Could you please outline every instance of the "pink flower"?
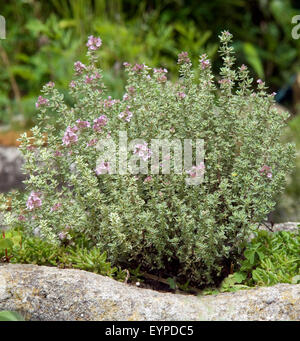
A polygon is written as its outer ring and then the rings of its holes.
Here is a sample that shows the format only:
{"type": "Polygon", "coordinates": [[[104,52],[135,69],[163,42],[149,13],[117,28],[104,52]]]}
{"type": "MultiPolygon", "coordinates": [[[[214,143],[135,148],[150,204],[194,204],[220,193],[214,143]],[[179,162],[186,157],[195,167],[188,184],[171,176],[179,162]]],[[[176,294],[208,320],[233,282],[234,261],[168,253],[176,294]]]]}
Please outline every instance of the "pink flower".
{"type": "Polygon", "coordinates": [[[90,127],[90,123],[87,121],[83,121],[79,119],[75,122],[78,123],[75,125],[79,128],[88,128],[90,127]]]}
{"type": "Polygon", "coordinates": [[[264,82],[260,79],[258,79],[257,82],[258,84],[262,84],[264,82]]]}
{"type": "Polygon", "coordinates": [[[96,167],[95,171],[97,175],[109,173],[110,169],[110,165],[109,162],[102,162],[101,164],[96,167]]]}
{"type": "Polygon", "coordinates": [[[134,146],[134,150],[133,153],[138,155],[140,157],[145,161],[147,160],[151,157],[152,153],[152,151],[148,148],[148,144],[146,142],[142,144],[138,144],[134,146]]]}
{"type": "Polygon", "coordinates": [[[186,97],[186,94],[183,92],[179,92],[177,93],[178,97],[182,99],[186,97]]]}
{"type": "Polygon", "coordinates": [[[76,82],[75,81],[71,81],[69,85],[72,89],[73,88],[76,86],[76,82]]]}
{"type": "Polygon", "coordinates": [[[202,70],[203,70],[209,67],[210,65],[210,61],[208,59],[206,54],[202,54],[204,55],[200,56],[200,61],[202,70]]]}
{"type": "Polygon", "coordinates": [[[89,84],[90,83],[92,82],[93,78],[92,76],[88,76],[87,74],[85,81],[85,83],[89,84]]]}
{"type": "Polygon", "coordinates": [[[54,88],[55,84],[53,81],[48,82],[46,85],[46,86],[50,88],[54,88]]]}
{"type": "Polygon", "coordinates": [[[94,80],[102,78],[101,77],[101,75],[97,72],[91,75],[87,75],[85,81],[85,83],[89,84],[90,83],[94,80]]]}
{"type": "Polygon", "coordinates": [[[25,221],[26,219],[24,215],[19,215],[18,217],[18,221],[25,221]]]}
{"type": "Polygon", "coordinates": [[[244,71],[247,70],[247,66],[243,64],[242,64],[240,68],[240,71],[244,71]]]}
{"type": "Polygon", "coordinates": [[[195,178],[200,172],[202,173],[204,171],[205,167],[204,162],[201,162],[200,164],[196,166],[192,166],[192,168],[186,172],[190,175],[191,178],[195,178]]]}
{"type": "Polygon", "coordinates": [[[231,80],[229,79],[222,79],[217,82],[220,84],[230,84],[231,82],[231,80]]]}
{"type": "Polygon", "coordinates": [[[54,204],[55,205],[51,208],[51,212],[58,210],[62,205],[61,203],[58,203],[54,204]]]}
{"type": "Polygon", "coordinates": [[[35,192],[31,192],[30,196],[28,198],[26,205],[29,210],[32,210],[41,206],[42,205],[42,201],[40,197],[39,193],[35,192]]]}
{"type": "Polygon", "coordinates": [[[189,60],[188,53],[186,52],[181,52],[178,56],[178,64],[181,64],[190,63],[190,58],[189,60]]]}
{"type": "Polygon", "coordinates": [[[98,139],[92,139],[87,143],[87,147],[94,146],[98,141],[98,139]]]}
{"type": "Polygon", "coordinates": [[[120,113],[119,116],[120,119],[124,119],[126,122],[130,122],[131,119],[133,115],[131,111],[129,110],[130,108],[128,105],[125,111],[120,113]]]}
{"type": "Polygon", "coordinates": [[[131,69],[134,71],[138,72],[143,70],[145,66],[144,64],[135,64],[133,68],[131,69]]]}
{"type": "Polygon", "coordinates": [[[136,89],[132,86],[131,85],[128,89],[128,91],[131,95],[134,94],[135,90],[136,89]]]}
{"type": "Polygon", "coordinates": [[[60,232],[58,235],[59,239],[61,240],[65,240],[67,236],[67,233],[63,232],[60,232]]]}
{"type": "Polygon", "coordinates": [[[131,64],[127,62],[124,62],[123,65],[126,69],[127,67],[131,66],[131,64]]]}
{"type": "Polygon", "coordinates": [[[119,102],[120,102],[120,100],[112,99],[111,95],[110,97],[109,95],[107,100],[106,98],[104,101],[104,107],[111,107],[115,104],[119,102]]]}
{"type": "Polygon", "coordinates": [[[82,63],[79,61],[78,61],[74,63],[74,67],[77,74],[81,74],[85,69],[86,71],[86,66],[82,63]]]}
{"type": "Polygon", "coordinates": [[[41,96],[39,96],[37,101],[35,105],[37,109],[38,108],[41,106],[45,106],[48,105],[48,101],[49,103],[48,99],[45,98],[41,96]]]}
{"type": "Polygon", "coordinates": [[[90,51],[94,51],[100,48],[102,44],[102,40],[98,37],[95,37],[91,35],[91,36],[88,37],[88,41],[86,45],[90,51]]]}
{"type": "Polygon", "coordinates": [[[126,101],[130,99],[130,97],[126,92],[123,96],[123,101],[126,101]]]}
{"type": "Polygon", "coordinates": [[[64,145],[68,146],[72,144],[72,143],[76,143],[78,140],[78,136],[74,133],[79,129],[76,127],[70,128],[72,127],[68,126],[64,135],[62,139],[64,145]]]}
{"type": "Polygon", "coordinates": [[[264,165],[259,171],[261,176],[265,175],[268,178],[272,178],[272,172],[270,167],[266,165],[264,165]]]}
{"type": "Polygon", "coordinates": [[[152,179],[152,177],[151,176],[147,176],[144,180],[144,183],[150,182],[152,179]]]}
{"type": "Polygon", "coordinates": [[[106,125],[108,121],[107,117],[105,115],[101,115],[101,116],[95,119],[94,122],[93,129],[98,132],[99,132],[103,129],[101,128],[106,125]]]}
{"type": "Polygon", "coordinates": [[[162,76],[157,77],[157,80],[162,83],[167,81],[167,77],[164,75],[160,75],[162,76]]]}
{"type": "Polygon", "coordinates": [[[158,69],[154,68],[153,71],[155,73],[163,74],[168,72],[169,71],[165,68],[160,68],[158,69]]]}
{"type": "Polygon", "coordinates": [[[62,153],[58,150],[57,149],[54,153],[54,156],[57,157],[61,157],[62,155],[62,153]]]}
{"type": "Polygon", "coordinates": [[[76,125],[72,127],[70,127],[70,130],[74,133],[78,131],[79,129],[76,125]]]}

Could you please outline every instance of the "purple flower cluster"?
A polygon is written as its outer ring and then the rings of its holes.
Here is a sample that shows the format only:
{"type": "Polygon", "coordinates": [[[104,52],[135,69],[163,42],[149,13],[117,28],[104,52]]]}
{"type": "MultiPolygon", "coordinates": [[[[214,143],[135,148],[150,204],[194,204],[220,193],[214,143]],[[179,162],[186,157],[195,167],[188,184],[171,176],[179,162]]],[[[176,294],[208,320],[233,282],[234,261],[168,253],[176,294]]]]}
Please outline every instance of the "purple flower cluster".
{"type": "Polygon", "coordinates": [[[72,89],[73,88],[76,86],[76,82],[75,81],[71,81],[69,85],[72,89]]]}
{"type": "Polygon", "coordinates": [[[264,165],[259,171],[261,176],[265,175],[268,178],[272,178],[272,172],[270,167],[266,165],[264,165]]]}
{"type": "Polygon", "coordinates": [[[123,96],[123,101],[126,101],[130,99],[130,97],[126,92],[123,96]]]}
{"type": "Polygon", "coordinates": [[[134,150],[133,153],[138,155],[140,157],[145,161],[146,161],[151,157],[152,153],[152,151],[148,148],[148,144],[146,142],[142,144],[138,144],[134,146],[134,150]]]}
{"type": "Polygon", "coordinates": [[[135,64],[132,69],[133,71],[138,72],[142,71],[144,69],[145,65],[143,64],[135,64]]]}
{"type": "Polygon", "coordinates": [[[181,64],[190,63],[190,58],[188,57],[188,53],[186,52],[181,52],[178,56],[178,64],[181,64]]]}
{"type": "Polygon", "coordinates": [[[41,106],[45,106],[48,105],[49,102],[48,99],[45,98],[41,96],[39,96],[37,101],[35,105],[37,109],[38,108],[41,106]]]}
{"type": "Polygon", "coordinates": [[[131,119],[133,115],[131,111],[129,110],[130,108],[131,107],[127,106],[126,110],[120,113],[119,116],[120,119],[124,119],[126,122],[130,122],[131,119]]]}
{"type": "Polygon", "coordinates": [[[128,89],[128,91],[132,96],[135,92],[135,88],[132,86],[131,85],[128,89]]]}
{"type": "Polygon", "coordinates": [[[76,127],[79,128],[88,128],[90,127],[90,123],[87,121],[83,121],[79,119],[76,121],[76,127]]]}
{"type": "MultiPolygon", "coordinates": [[[[66,130],[62,139],[63,145],[69,146],[72,144],[76,143],[78,140],[78,136],[76,133],[81,129],[90,128],[91,126],[90,122],[79,119],[77,120],[76,121],[76,125],[72,127],[68,126],[66,130]]],[[[108,121],[107,116],[103,115],[94,120],[94,122],[93,127],[94,131],[99,132],[101,131],[102,127],[106,125],[108,121]]],[[[95,144],[96,144],[97,140],[96,139],[92,139],[87,145],[87,146],[91,146],[95,144]]],[[[62,156],[62,153],[59,151],[55,151],[54,154],[56,156],[62,156]]]]}
{"type": "Polygon", "coordinates": [[[168,73],[168,70],[165,68],[160,68],[158,69],[154,68],[153,71],[155,73],[163,74],[168,73]]]}
{"type": "Polygon", "coordinates": [[[113,100],[111,96],[108,96],[108,99],[105,99],[103,103],[104,107],[111,107],[115,104],[119,102],[119,100],[114,99],[113,100]]]}
{"type": "Polygon", "coordinates": [[[110,169],[110,165],[109,162],[102,162],[101,164],[96,167],[95,171],[97,175],[99,175],[109,173],[110,169]]]}
{"type": "Polygon", "coordinates": [[[50,81],[45,85],[49,88],[54,88],[55,84],[53,81],[50,81]]]}
{"type": "Polygon", "coordinates": [[[204,171],[205,167],[204,162],[201,162],[200,164],[196,166],[192,166],[192,168],[186,172],[188,173],[186,174],[189,174],[191,178],[195,178],[201,171],[201,173],[204,171]]]}
{"type": "Polygon", "coordinates": [[[90,76],[88,74],[85,79],[85,83],[89,84],[93,82],[92,81],[97,79],[101,79],[101,75],[97,72],[94,74],[90,76]]]}
{"type": "Polygon", "coordinates": [[[92,139],[87,143],[87,147],[90,147],[95,145],[98,141],[98,139],[92,139]]]}
{"type": "Polygon", "coordinates": [[[31,193],[28,198],[26,205],[28,210],[32,210],[41,206],[42,205],[42,201],[40,197],[40,194],[36,192],[31,192],[31,193]]]}
{"type": "Polygon", "coordinates": [[[219,80],[218,83],[221,84],[230,84],[231,82],[231,80],[229,79],[224,79],[226,78],[219,80]]]}
{"type": "Polygon", "coordinates": [[[67,236],[65,232],[60,232],[58,235],[59,239],[62,240],[66,239],[66,235],[67,236]]]}
{"type": "Polygon", "coordinates": [[[86,45],[87,46],[89,51],[94,51],[100,48],[102,44],[102,40],[98,37],[95,37],[92,35],[88,37],[88,41],[86,45]]]}
{"type": "Polygon", "coordinates": [[[108,120],[106,116],[105,115],[101,115],[101,116],[95,119],[94,122],[93,128],[96,132],[100,132],[102,129],[102,127],[106,125],[108,120]]]}
{"type": "Polygon", "coordinates": [[[23,215],[19,215],[18,217],[18,221],[25,221],[26,219],[27,218],[23,215]]]}
{"type": "Polygon", "coordinates": [[[72,127],[68,126],[64,135],[62,139],[64,145],[68,146],[72,144],[77,142],[78,141],[78,137],[75,133],[79,130],[78,129],[76,126],[72,127]]]}
{"type": "Polygon", "coordinates": [[[207,69],[210,65],[210,61],[208,59],[206,54],[204,54],[200,56],[200,62],[202,70],[207,69]]]}
{"type": "Polygon", "coordinates": [[[177,94],[180,99],[182,99],[186,97],[186,94],[183,92],[178,92],[177,94]]]}
{"type": "Polygon", "coordinates": [[[74,63],[74,68],[77,74],[81,74],[85,69],[86,71],[86,66],[82,63],[79,61],[78,61],[74,63]]]}
{"type": "Polygon", "coordinates": [[[58,150],[57,149],[54,153],[54,156],[57,157],[61,157],[62,155],[62,153],[58,150]]]}

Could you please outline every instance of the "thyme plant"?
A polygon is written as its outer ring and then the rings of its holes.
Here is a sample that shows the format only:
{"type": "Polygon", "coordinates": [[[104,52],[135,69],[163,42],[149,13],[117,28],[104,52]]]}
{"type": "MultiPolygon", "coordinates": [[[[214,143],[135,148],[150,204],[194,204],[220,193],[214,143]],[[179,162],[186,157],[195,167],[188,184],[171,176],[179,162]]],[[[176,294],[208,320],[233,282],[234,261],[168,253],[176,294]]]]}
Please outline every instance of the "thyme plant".
{"type": "MultiPolygon", "coordinates": [[[[166,68],[152,69],[145,65],[124,63],[128,78],[125,94],[121,100],[108,97],[98,65],[97,51],[102,45],[101,39],[90,36],[87,43],[89,64],[74,63],[75,77],[70,83],[69,90],[75,104],[69,108],[52,81],[45,85],[36,105],[39,111],[39,124],[32,129],[32,136],[22,134],[20,147],[25,159],[24,170],[29,176],[25,182],[28,194],[24,199],[16,197],[11,202],[11,209],[6,212],[6,223],[11,226],[22,225],[28,234],[35,234],[52,243],[63,243],[72,238],[72,231],[84,234],[93,245],[106,252],[109,260],[114,264],[133,268],[139,265],[142,270],[168,277],[176,277],[177,282],[188,282],[199,287],[217,283],[227,276],[232,265],[239,261],[245,243],[252,229],[256,227],[274,207],[275,199],[284,188],[286,175],[290,172],[294,151],[292,144],[283,144],[280,139],[288,114],[277,111],[274,105],[274,94],[269,94],[263,81],[257,80],[257,89],[253,90],[253,82],[245,65],[234,69],[234,52],[231,45],[232,35],[225,30],[220,36],[221,42],[219,52],[223,60],[219,75],[215,78],[212,73],[210,62],[206,55],[200,56],[197,77],[194,72],[187,52],[179,53],[178,60],[180,77],[175,84],[168,81],[166,68]],[[187,177],[194,177],[198,166],[181,174],[175,173],[173,165],[169,174],[117,174],[111,171],[110,162],[96,163],[100,153],[98,141],[105,139],[118,140],[120,131],[126,131],[129,140],[140,138],[147,142],[134,145],[130,155],[138,154],[146,162],[151,155],[150,141],[154,139],[172,140],[203,139],[205,154],[201,168],[204,172],[204,181],[196,186],[188,186],[185,181],[187,177]]],[[[120,148],[117,152],[119,157],[124,151],[120,148]]],[[[7,209],[7,203],[3,200],[3,207],[7,209]]]]}

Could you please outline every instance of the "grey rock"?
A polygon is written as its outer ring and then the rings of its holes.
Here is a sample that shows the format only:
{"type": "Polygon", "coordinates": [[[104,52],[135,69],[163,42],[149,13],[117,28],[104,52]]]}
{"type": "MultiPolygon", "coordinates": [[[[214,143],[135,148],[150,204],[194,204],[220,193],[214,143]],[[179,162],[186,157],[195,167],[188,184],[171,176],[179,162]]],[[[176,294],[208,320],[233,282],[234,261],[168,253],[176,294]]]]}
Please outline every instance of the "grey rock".
{"type": "Polygon", "coordinates": [[[25,176],[22,174],[21,167],[24,161],[21,152],[17,148],[13,147],[0,147],[0,192],[6,192],[12,189],[20,189],[24,188],[22,181],[25,179],[25,176]]]}
{"type": "MultiPolygon", "coordinates": [[[[300,222],[283,222],[285,223],[280,223],[276,224],[271,228],[273,232],[283,231],[287,231],[287,232],[291,231],[295,231],[299,229],[300,223],[300,222]]],[[[266,227],[262,225],[260,228],[260,229],[264,229],[267,230],[267,228],[266,227]]]]}
{"type": "MultiPolygon", "coordinates": [[[[258,230],[263,230],[273,233],[277,232],[282,231],[290,232],[299,231],[300,222],[286,222],[284,223],[273,224],[275,225],[271,226],[271,224],[265,225],[260,225],[258,228],[258,230]]],[[[254,238],[255,234],[251,233],[248,240],[249,241],[254,238]]]]}
{"type": "Polygon", "coordinates": [[[91,321],[112,320],[117,321],[144,320],[167,321],[184,320],[300,320],[300,285],[281,284],[271,287],[262,287],[249,290],[243,290],[233,293],[226,293],[210,296],[197,296],[157,292],[149,289],[144,289],[118,282],[110,278],[80,270],[68,269],[31,265],[9,264],[0,266],[0,310],[13,310],[19,312],[28,320],[86,320],[91,321]]]}

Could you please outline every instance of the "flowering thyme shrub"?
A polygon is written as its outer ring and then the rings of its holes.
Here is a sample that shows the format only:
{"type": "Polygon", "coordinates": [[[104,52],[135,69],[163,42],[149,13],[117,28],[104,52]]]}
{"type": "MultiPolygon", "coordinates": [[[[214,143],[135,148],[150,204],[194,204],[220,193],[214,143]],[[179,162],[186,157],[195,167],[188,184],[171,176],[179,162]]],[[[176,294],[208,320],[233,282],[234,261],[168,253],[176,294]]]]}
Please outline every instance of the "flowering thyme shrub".
{"type": "MultiPolygon", "coordinates": [[[[178,58],[180,77],[176,85],[168,82],[166,69],[151,69],[145,65],[124,63],[128,76],[128,84],[122,100],[107,97],[100,70],[97,66],[97,50],[103,42],[98,38],[90,37],[87,45],[90,64],[75,63],[75,77],[70,83],[70,92],[76,104],[70,108],[64,102],[63,95],[56,90],[53,81],[45,85],[36,105],[39,111],[39,124],[32,129],[33,137],[28,137],[25,133],[21,138],[21,147],[26,162],[23,170],[31,175],[26,181],[28,196],[23,200],[15,198],[11,203],[12,209],[6,214],[6,222],[11,225],[22,225],[28,233],[38,234],[46,240],[58,243],[71,239],[74,232],[84,234],[94,245],[107,252],[109,260],[116,264],[133,268],[140,265],[142,270],[148,271],[164,276],[175,276],[180,283],[188,281],[199,286],[216,283],[228,274],[230,266],[238,261],[242,253],[243,245],[250,232],[274,207],[274,199],[283,190],[285,177],[289,171],[294,152],[292,145],[282,145],[279,140],[288,115],[280,113],[274,108],[274,94],[269,95],[263,82],[257,80],[257,91],[252,90],[247,68],[243,65],[237,69],[233,69],[234,59],[230,33],[224,31],[220,37],[221,42],[220,53],[224,62],[217,82],[212,75],[210,63],[205,54],[199,57],[200,79],[195,79],[190,60],[186,52],[181,53],[178,58]],[[146,162],[151,156],[151,139],[179,139],[204,140],[205,154],[203,162],[180,174],[170,171],[170,174],[111,174],[112,165],[108,160],[97,164],[100,151],[97,142],[102,139],[111,138],[118,142],[119,131],[127,131],[128,140],[139,138],[145,141],[134,145],[130,153],[146,162]],[[196,186],[187,186],[186,177],[194,177],[198,170],[205,171],[203,183],[196,186]]],[[[118,156],[124,152],[120,148],[118,156]]]]}

